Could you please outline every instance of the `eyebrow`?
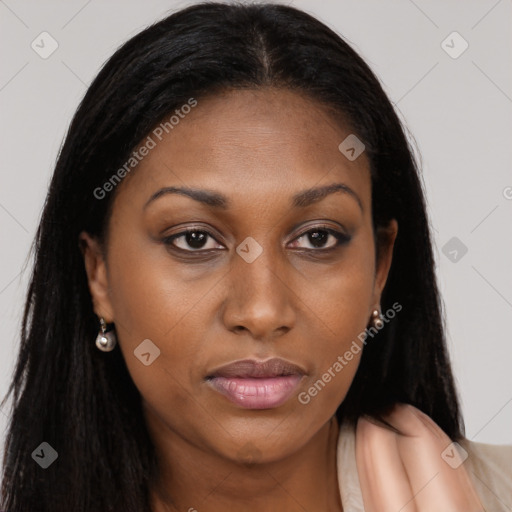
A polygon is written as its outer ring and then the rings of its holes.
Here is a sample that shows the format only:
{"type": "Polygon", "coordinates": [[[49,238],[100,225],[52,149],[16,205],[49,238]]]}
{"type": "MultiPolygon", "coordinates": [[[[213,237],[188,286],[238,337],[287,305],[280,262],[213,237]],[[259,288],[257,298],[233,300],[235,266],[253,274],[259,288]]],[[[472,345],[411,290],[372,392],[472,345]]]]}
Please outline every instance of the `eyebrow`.
{"type": "MultiPolygon", "coordinates": [[[[225,210],[229,209],[231,202],[227,197],[220,193],[208,190],[188,187],[164,187],[153,194],[144,205],[144,210],[150,203],[167,194],[177,194],[186,196],[191,198],[210,207],[225,210]]],[[[339,192],[346,193],[356,201],[363,212],[364,210],[361,200],[354,190],[344,183],[336,183],[328,185],[304,190],[292,196],[291,201],[291,206],[303,208],[321,200],[331,194],[339,192]]]]}

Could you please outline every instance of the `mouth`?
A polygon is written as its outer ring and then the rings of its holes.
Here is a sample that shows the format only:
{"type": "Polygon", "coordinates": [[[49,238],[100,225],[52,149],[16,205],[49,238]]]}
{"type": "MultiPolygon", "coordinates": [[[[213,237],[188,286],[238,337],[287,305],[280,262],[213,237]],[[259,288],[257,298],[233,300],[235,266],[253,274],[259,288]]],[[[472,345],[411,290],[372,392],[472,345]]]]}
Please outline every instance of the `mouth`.
{"type": "Polygon", "coordinates": [[[252,409],[267,409],[276,408],[282,405],[291,397],[306,373],[301,367],[282,359],[275,358],[262,362],[251,360],[244,360],[235,362],[212,371],[206,378],[206,382],[211,388],[224,396],[233,403],[243,408],[252,409]]]}

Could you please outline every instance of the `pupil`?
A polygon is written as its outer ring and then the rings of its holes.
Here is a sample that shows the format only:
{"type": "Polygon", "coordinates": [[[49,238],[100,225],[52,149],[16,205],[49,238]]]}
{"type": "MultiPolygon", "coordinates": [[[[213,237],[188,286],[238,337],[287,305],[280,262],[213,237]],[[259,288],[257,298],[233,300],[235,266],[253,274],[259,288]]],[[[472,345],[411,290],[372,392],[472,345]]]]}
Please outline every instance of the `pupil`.
{"type": "Polygon", "coordinates": [[[191,232],[187,233],[186,238],[187,242],[191,247],[196,248],[201,248],[204,243],[206,236],[204,232],[194,231],[195,232],[191,232]]]}
{"type": "MultiPolygon", "coordinates": [[[[201,248],[204,244],[206,237],[205,232],[195,231],[193,232],[188,232],[186,235],[187,242],[191,247],[196,248],[201,248]]],[[[329,234],[325,231],[316,231],[308,234],[311,244],[316,247],[320,247],[324,245],[329,234]]]]}
{"type": "Polygon", "coordinates": [[[322,246],[329,234],[325,231],[316,231],[309,234],[310,242],[311,242],[313,246],[318,247],[322,246]]]}

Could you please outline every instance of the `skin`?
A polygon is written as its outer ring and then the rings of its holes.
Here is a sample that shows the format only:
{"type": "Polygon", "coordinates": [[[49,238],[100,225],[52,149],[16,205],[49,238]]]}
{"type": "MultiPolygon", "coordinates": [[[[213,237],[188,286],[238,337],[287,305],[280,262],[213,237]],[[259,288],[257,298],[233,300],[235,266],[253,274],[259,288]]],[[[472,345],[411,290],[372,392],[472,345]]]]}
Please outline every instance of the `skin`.
{"type": "Polygon", "coordinates": [[[352,131],[334,120],[321,105],[293,92],[276,88],[227,92],[202,99],[117,187],[106,248],[86,233],[81,233],[86,271],[96,314],[115,324],[118,342],[130,373],[143,398],[145,419],[159,459],[160,475],[151,492],[154,512],[174,510],[221,511],[341,511],[335,455],[338,433],[335,411],[346,395],[360,361],[360,352],[305,406],[295,396],[275,409],[247,410],[232,403],[207,385],[204,378],[212,369],[240,359],[281,357],[307,370],[296,393],[307,391],[327,371],[369,324],[372,310],[378,306],[390,267],[397,226],[395,221],[377,234],[382,254],[377,262],[371,216],[371,185],[368,160],[364,154],[350,162],[337,147],[352,131]],[[232,204],[225,210],[208,206],[181,194],[166,194],[144,206],[155,191],[172,185],[206,189],[224,194],[232,204]],[[290,197],[308,188],[344,182],[360,200],[341,190],[305,207],[290,207],[290,197]],[[166,246],[161,240],[188,227],[211,232],[201,247],[188,245],[185,235],[166,246]],[[325,238],[318,244],[304,232],[325,226],[350,236],[350,241],[326,252],[337,240],[321,231],[325,238]],[[132,352],[147,338],[160,349],[160,356],[146,367],[132,352]],[[252,263],[246,262],[235,250],[250,235],[264,250],[252,263]]]}

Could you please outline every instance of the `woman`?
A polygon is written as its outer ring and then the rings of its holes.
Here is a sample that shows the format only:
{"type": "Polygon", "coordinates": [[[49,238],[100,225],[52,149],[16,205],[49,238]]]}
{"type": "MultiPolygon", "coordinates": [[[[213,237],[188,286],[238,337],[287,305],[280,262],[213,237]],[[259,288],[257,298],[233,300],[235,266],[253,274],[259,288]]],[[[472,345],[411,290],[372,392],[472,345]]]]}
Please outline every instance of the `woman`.
{"type": "Polygon", "coordinates": [[[352,511],[511,510],[511,447],[498,449],[466,440],[446,348],[423,192],[412,154],[393,108],[368,66],[339,36],[309,15],[287,6],[205,3],[186,8],[153,25],[123,45],[106,64],[91,85],[72,122],[56,166],[35,244],[35,264],[24,313],[21,350],[11,388],[14,408],[6,445],[1,505],[10,512],[223,510],[352,511]]]}

